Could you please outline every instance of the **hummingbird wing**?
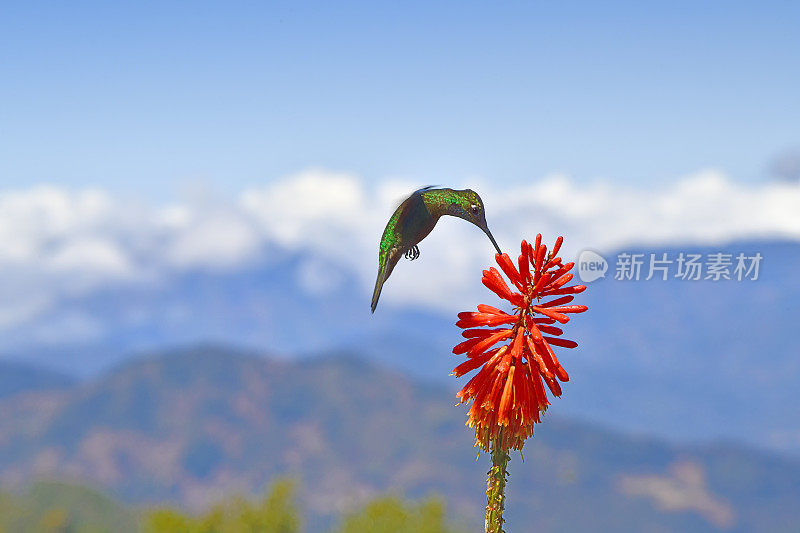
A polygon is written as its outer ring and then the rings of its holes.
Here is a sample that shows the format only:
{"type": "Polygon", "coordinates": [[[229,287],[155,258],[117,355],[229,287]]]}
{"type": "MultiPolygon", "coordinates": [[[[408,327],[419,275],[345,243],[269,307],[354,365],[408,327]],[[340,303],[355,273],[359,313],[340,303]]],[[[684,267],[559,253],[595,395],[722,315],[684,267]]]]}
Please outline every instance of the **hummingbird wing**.
{"type": "Polygon", "coordinates": [[[435,186],[426,186],[415,191],[399,204],[386,226],[381,241],[379,257],[379,268],[370,309],[375,311],[382,288],[400,258],[405,251],[415,246],[419,240],[429,233],[432,227],[426,227],[429,225],[430,213],[425,205],[421,192],[431,189],[435,186]]]}
{"type": "Polygon", "coordinates": [[[410,198],[419,193],[433,189],[439,187],[435,185],[429,185],[420,188],[416,190],[403,199],[395,201],[396,207],[399,207],[409,200],[410,198]]]}

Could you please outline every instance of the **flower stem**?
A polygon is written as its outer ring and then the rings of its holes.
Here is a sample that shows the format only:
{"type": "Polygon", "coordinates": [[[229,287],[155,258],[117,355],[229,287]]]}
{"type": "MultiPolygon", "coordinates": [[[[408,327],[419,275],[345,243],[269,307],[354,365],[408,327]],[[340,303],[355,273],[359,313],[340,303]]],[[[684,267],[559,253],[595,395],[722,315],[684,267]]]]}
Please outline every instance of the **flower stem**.
{"type": "Polygon", "coordinates": [[[508,453],[503,446],[503,428],[500,428],[496,437],[492,442],[491,453],[492,465],[488,473],[487,486],[487,502],[485,522],[485,529],[486,533],[503,533],[503,514],[505,499],[505,491],[507,471],[506,468],[510,458],[508,453]]]}

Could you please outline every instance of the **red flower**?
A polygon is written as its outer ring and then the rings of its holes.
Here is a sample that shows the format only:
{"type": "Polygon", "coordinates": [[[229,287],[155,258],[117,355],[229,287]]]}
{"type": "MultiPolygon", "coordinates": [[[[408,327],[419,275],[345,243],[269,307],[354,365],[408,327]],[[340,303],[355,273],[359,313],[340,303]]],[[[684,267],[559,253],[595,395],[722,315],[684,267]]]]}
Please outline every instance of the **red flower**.
{"type": "Polygon", "coordinates": [[[502,427],[502,449],[521,449],[526,438],[532,436],[534,423],[540,422],[540,412],[544,412],[549,404],[542,380],[556,397],[562,395],[559,381],[566,382],[570,377],[560,364],[551,346],[574,348],[578,343],[560,338],[562,331],[555,323],[566,324],[569,320],[568,314],[586,311],[586,306],[570,304],[576,294],[586,290],[584,285],[565,286],[574,276],[568,273],[575,263],[563,263],[557,255],[563,241],[559,236],[549,255],[538,234],[534,246],[522,240],[521,252],[516,265],[507,254],[495,254],[496,261],[514,287],[510,287],[495,267],[483,271],[482,284],[513,305],[511,314],[487,305],[477,305],[477,312],[462,312],[456,325],[464,329],[462,334],[467,340],[454,347],[453,354],[466,354],[467,360],[452,371],[457,378],[479,368],[478,372],[457,395],[463,403],[473,399],[467,424],[476,430],[476,445],[487,451],[502,427]]]}

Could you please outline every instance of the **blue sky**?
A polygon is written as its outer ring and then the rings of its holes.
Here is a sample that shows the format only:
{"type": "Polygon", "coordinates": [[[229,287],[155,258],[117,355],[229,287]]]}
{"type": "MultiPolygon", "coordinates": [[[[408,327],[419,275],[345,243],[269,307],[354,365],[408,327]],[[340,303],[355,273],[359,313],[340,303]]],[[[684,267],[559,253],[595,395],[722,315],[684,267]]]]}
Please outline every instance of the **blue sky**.
{"type": "Polygon", "coordinates": [[[800,3],[671,2],[645,6],[641,3],[412,3],[184,2],[162,3],[3,3],[0,11],[0,189],[47,183],[76,187],[96,186],[113,191],[168,199],[188,183],[198,182],[229,194],[311,166],[353,172],[369,180],[401,175],[421,183],[448,183],[475,176],[521,183],[551,172],[567,172],[580,182],[602,179],[633,185],[656,185],[711,166],[742,182],[764,180],[767,162],[776,152],[800,144],[800,3]]]}

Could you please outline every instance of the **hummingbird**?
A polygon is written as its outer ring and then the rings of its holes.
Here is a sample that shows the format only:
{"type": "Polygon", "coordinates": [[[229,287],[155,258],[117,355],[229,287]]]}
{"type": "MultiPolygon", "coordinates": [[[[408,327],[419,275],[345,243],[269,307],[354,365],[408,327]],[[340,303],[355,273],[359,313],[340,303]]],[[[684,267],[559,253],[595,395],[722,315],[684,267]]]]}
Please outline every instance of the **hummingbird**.
{"type": "Polygon", "coordinates": [[[402,255],[413,261],[420,256],[418,243],[431,233],[441,216],[448,215],[461,218],[476,225],[488,236],[498,253],[502,253],[487,226],[483,202],[478,194],[471,189],[457,190],[446,188],[434,188],[429,186],[415,191],[398,206],[385,227],[379,246],[379,258],[378,273],[371,304],[371,311],[375,311],[382,288],[402,255]]]}

